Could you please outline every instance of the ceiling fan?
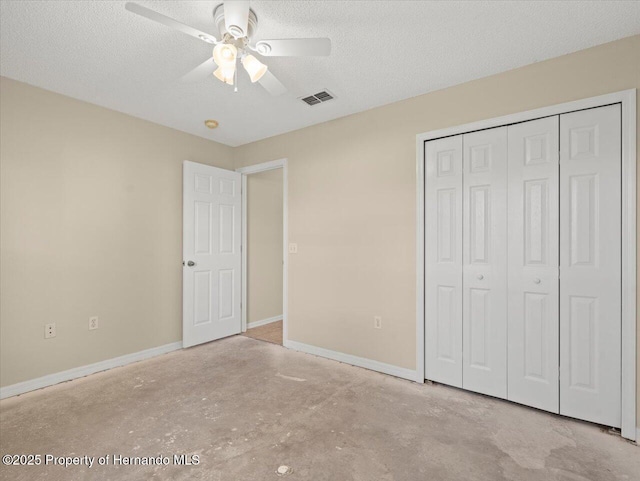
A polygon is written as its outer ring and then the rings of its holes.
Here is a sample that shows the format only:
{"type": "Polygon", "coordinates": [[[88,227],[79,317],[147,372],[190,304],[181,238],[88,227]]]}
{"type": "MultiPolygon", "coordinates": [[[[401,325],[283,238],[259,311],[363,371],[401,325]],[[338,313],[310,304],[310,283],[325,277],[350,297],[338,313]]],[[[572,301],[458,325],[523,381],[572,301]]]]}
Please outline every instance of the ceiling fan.
{"type": "Polygon", "coordinates": [[[203,32],[143,6],[129,2],[124,5],[127,10],[167,26],[215,46],[213,50],[213,55],[183,78],[199,78],[212,73],[217,79],[227,84],[237,86],[237,63],[239,59],[253,83],[258,82],[271,94],[275,96],[281,95],[288,90],[251,51],[263,57],[278,56],[328,56],[331,51],[331,42],[329,38],[314,38],[254,40],[258,25],[257,16],[247,1],[226,0],[213,10],[213,19],[221,36],[220,40],[208,33],[203,32]]]}

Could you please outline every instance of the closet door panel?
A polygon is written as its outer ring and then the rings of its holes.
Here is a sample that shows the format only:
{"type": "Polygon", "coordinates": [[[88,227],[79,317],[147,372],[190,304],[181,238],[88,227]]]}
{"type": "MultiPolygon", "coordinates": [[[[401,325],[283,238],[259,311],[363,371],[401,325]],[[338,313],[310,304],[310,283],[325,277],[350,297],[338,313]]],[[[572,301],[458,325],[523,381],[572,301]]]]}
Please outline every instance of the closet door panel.
{"type": "Polygon", "coordinates": [[[425,211],[425,378],[458,387],[462,387],[462,135],[425,142],[425,172],[426,178],[425,211]]]}
{"type": "Polygon", "coordinates": [[[507,385],[506,345],[507,339],[506,310],[507,248],[506,209],[507,201],[507,126],[463,135],[464,153],[463,157],[464,177],[463,222],[463,388],[506,399],[507,385]]]}
{"type": "Polygon", "coordinates": [[[553,412],[559,413],[559,290],[558,268],[559,258],[559,117],[555,116],[514,125],[508,127],[508,150],[509,154],[508,177],[508,394],[509,400],[553,412]]]}
{"type": "Polygon", "coordinates": [[[621,115],[620,104],[560,115],[561,164],[560,211],[560,355],[561,361],[560,410],[562,414],[614,427],[621,426],[621,164],[621,115]]]}

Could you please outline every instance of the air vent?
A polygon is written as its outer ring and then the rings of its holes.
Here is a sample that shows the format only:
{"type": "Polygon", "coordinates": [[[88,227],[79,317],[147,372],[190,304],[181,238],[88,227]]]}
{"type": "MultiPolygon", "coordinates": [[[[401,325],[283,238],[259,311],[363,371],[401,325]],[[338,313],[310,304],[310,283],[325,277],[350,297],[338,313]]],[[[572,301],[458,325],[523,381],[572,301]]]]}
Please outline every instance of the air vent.
{"type": "Polygon", "coordinates": [[[325,90],[312,95],[301,98],[302,101],[311,106],[315,105],[334,99],[334,95],[325,90]]]}
{"type": "Polygon", "coordinates": [[[320,100],[316,97],[312,95],[301,99],[301,100],[309,105],[315,105],[321,103],[321,100],[320,100]]]}

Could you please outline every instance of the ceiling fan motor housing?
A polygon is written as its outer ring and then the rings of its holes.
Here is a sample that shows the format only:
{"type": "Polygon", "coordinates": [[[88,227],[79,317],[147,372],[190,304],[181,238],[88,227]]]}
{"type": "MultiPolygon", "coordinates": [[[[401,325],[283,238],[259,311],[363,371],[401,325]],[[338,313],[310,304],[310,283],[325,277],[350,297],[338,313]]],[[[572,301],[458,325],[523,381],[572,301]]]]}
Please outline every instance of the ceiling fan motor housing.
{"type": "Polygon", "coordinates": [[[241,33],[242,30],[239,26],[237,31],[227,31],[225,23],[224,4],[221,4],[213,9],[213,15],[214,21],[220,33],[220,36],[224,36],[225,33],[227,33],[235,38],[240,38],[247,37],[249,40],[257,32],[258,22],[255,12],[251,8],[249,11],[247,32],[241,33]]]}

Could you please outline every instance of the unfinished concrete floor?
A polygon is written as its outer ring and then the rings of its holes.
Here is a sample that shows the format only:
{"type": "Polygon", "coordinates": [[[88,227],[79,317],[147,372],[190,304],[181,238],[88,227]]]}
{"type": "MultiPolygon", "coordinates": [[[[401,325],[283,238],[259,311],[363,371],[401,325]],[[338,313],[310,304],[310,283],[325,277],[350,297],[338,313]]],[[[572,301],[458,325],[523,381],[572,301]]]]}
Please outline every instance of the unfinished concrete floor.
{"type": "Polygon", "coordinates": [[[0,405],[0,451],[4,454],[49,453],[63,456],[104,455],[145,456],[199,454],[200,465],[188,467],[181,466],[29,467],[0,466],[1,480],[140,480],[163,479],[180,480],[255,481],[280,479],[275,471],[282,464],[294,469],[285,479],[319,481],[444,480],[607,480],[640,480],[640,448],[599,427],[444,386],[421,385],[238,336],[181,351],[2,401],[0,405]]]}

